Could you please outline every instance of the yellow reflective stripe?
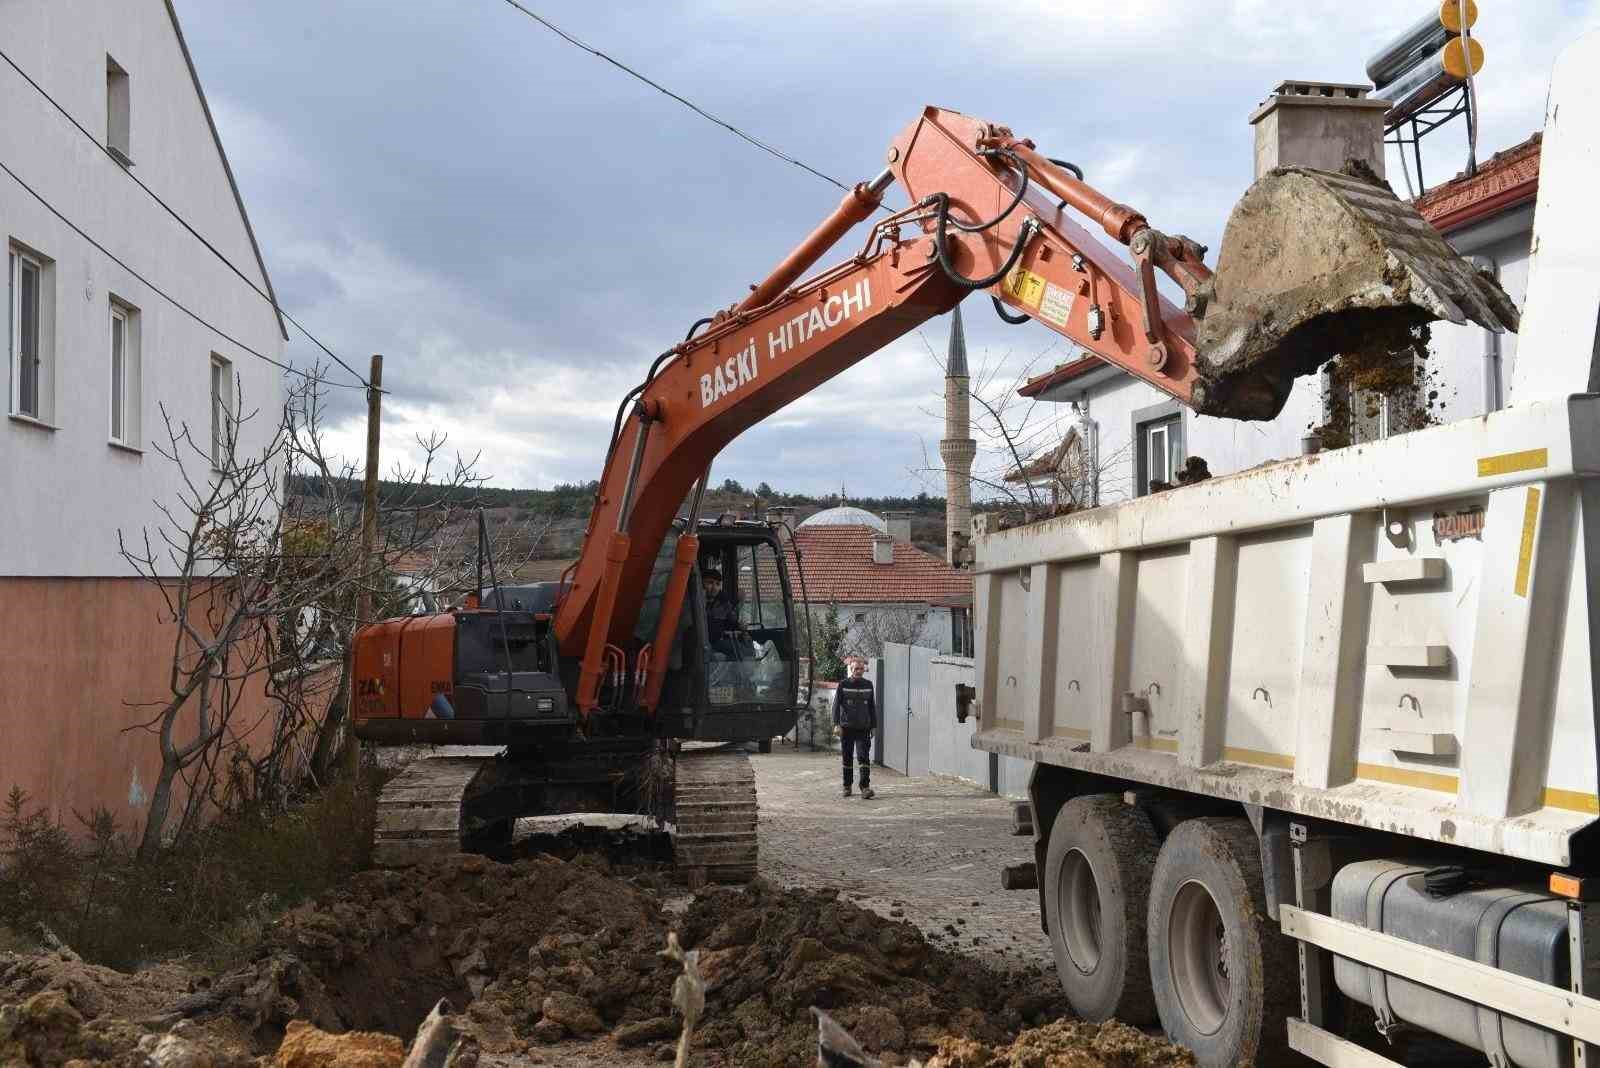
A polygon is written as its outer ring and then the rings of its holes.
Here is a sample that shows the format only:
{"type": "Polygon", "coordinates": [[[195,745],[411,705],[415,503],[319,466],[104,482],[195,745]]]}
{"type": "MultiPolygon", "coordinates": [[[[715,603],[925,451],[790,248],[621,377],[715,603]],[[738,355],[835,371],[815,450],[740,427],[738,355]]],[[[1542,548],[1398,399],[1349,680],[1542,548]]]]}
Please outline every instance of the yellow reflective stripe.
{"type": "Polygon", "coordinates": [[[1479,458],[1477,462],[1478,477],[1488,477],[1523,471],[1540,469],[1548,466],[1548,449],[1540,448],[1479,458]]]}
{"type": "Polygon", "coordinates": [[[1527,597],[1531,570],[1531,559],[1533,554],[1541,494],[1537,487],[1530,487],[1527,492],[1527,497],[1514,585],[1514,593],[1520,597],[1527,597]]]}

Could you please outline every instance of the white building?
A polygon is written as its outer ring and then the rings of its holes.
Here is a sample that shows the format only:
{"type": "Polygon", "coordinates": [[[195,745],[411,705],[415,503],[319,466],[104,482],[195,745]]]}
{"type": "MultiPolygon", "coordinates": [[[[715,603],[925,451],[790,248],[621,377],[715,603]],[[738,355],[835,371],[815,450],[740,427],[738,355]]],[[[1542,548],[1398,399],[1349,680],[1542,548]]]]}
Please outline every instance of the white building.
{"type": "Polygon", "coordinates": [[[168,435],[161,412],[188,426],[199,449],[212,449],[217,405],[239,385],[245,408],[263,413],[243,428],[241,451],[259,449],[282,407],[280,371],[245,349],[281,361],[286,335],[270,295],[271,285],[174,11],[165,0],[0,0],[5,52],[26,75],[0,64],[0,164],[0,230],[6,250],[7,418],[0,427],[0,612],[8,636],[0,662],[0,791],[17,784],[58,813],[105,803],[126,828],[138,818],[156,749],[146,734],[121,730],[142,717],[126,703],[162,698],[172,633],[159,622],[159,598],[118,553],[118,530],[135,539],[161,521],[154,502],[175,503],[182,485],[177,468],[154,449],[168,435]],[[136,176],[243,273],[247,284],[134,180],[136,176]]]}
{"type": "MultiPolygon", "coordinates": [[[[1078,480],[1092,491],[1086,504],[1110,504],[1149,493],[1151,481],[1174,483],[1188,457],[1203,457],[1211,475],[1231,474],[1267,461],[1301,454],[1306,436],[1328,423],[1334,386],[1328,375],[1299,378],[1282,413],[1271,422],[1246,422],[1197,415],[1146,383],[1087,353],[1027,382],[1019,391],[1024,397],[1076,406],[1064,437],[1007,479],[1045,486],[1078,480]]],[[[1519,308],[1526,292],[1534,199],[1537,191],[1540,141],[1538,135],[1482,164],[1475,175],[1455,178],[1416,199],[1418,209],[1462,255],[1494,273],[1519,308]]],[[[1440,422],[1463,418],[1504,407],[1516,350],[1516,336],[1442,322],[1434,324],[1421,394],[1435,393],[1433,414],[1440,422]]],[[[1404,430],[1390,421],[1387,404],[1357,405],[1348,427],[1354,442],[1404,430]]]]}

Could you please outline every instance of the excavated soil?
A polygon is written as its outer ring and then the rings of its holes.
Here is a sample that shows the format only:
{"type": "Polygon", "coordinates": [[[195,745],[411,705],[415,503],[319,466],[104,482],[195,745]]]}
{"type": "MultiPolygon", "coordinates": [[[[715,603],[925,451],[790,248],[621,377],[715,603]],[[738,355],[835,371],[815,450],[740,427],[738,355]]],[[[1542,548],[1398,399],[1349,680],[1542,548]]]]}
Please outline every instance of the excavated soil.
{"type": "MultiPolygon", "coordinates": [[[[129,976],[48,954],[0,957],[0,1062],[57,1067],[72,1058],[109,1065],[185,1063],[152,1055],[162,1042],[170,1053],[204,1048],[214,1065],[291,1063],[272,1059],[292,1021],[307,1021],[325,1032],[382,1032],[409,1041],[423,1015],[443,996],[461,1013],[455,1020],[493,1064],[622,1063],[624,1058],[666,1058],[680,1031],[670,994],[680,966],[660,955],[669,929],[698,954],[706,995],[692,1063],[759,1067],[813,1064],[817,1037],[809,1007],[824,1007],[887,1065],[940,1056],[944,1065],[1136,1065],[1160,1068],[1188,1063],[1166,1047],[1125,1028],[1051,1022],[1065,1013],[1053,976],[998,973],[969,958],[933,946],[908,922],[883,918],[822,891],[783,890],[767,884],[705,890],[690,901],[658,871],[617,874],[604,859],[585,854],[569,861],[546,855],[503,865],[482,857],[456,857],[406,872],[370,871],[278,918],[247,965],[210,977],[168,964],[129,976]]],[[[363,1036],[356,1063],[378,1063],[398,1048],[363,1036]]],[[[296,1026],[299,1043],[324,1039],[296,1026]]]]}
{"type": "Polygon", "coordinates": [[[1447,402],[1438,369],[1428,360],[1431,326],[1426,324],[1397,331],[1369,333],[1347,347],[1329,366],[1334,388],[1329,392],[1326,422],[1310,428],[1316,432],[1323,448],[1341,448],[1360,438],[1375,437],[1377,422],[1386,409],[1390,434],[1419,429],[1443,421],[1447,402]],[[1365,434],[1358,433],[1362,425],[1368,428],[1365,434]]]}
{"type": "Polygon", "coordinates": [[[1010,1045],[994,1047],[966,1038],[948,1038],[940,1041],[937,1053],[926,1063],[925,1068],[1193,1068],[1194,1058],[1185,1050],[1149,1036],[1117,1020],[1102,1024],[1062,1020],[1022,1032],[1010,1045]]]}

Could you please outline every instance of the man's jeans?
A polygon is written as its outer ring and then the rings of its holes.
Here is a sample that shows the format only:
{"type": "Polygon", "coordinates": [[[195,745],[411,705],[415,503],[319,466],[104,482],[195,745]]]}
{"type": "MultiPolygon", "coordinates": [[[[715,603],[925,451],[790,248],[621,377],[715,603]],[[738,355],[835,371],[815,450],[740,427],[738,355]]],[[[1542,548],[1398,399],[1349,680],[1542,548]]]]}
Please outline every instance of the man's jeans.
{"type": "Polygon", "coordinates": [[[854,762],[860,762],[860,785],[863,790],[869,789],[870,777],[872,731],[844,730],[841,736],[841,744],[843,768],[843,785],[846,790],[852,788],[854,762]]]}

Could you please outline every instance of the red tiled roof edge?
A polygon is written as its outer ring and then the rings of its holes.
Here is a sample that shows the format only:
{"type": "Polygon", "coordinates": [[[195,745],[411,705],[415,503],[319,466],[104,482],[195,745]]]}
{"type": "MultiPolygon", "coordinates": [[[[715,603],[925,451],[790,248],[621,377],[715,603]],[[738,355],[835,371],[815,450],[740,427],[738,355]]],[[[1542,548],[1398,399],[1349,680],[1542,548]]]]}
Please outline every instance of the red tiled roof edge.
{"type": "Polygon", "coordinates": [[[1087,354],[1077,359],[1058,366],[1052,370],[1028,380],[1018,390],[1019,395],[1031,398],[1054,386],[1085,374],[1098,367],[1106,365],[1107,361],[1094,354],[1087,354]]]}
{"type": "MultiPolygon", "coordinates": [[[[798,529],[796,533],[805,575],[805,594],[812,603],[934,604],[972,595],[972,574],[952,568],[943,560],[902,541],[894,544],[894,562],[886,565],[872,563],[872,529],[864,526],[825,526],[798,529]]],[[[792,546],[785,546],[794,592],[801,594],[792,546]]]]}
{"type": "Polygon", "coordinates": [[[1475,175],[1460,175],[1417,198],[1413,203],[1422,216],[1444,235],[1481,219],[1536,199],[1541,158],[1542,134],[1537,132],[1524,142],[1498,153],[1479,167],[1475,175]]]}

